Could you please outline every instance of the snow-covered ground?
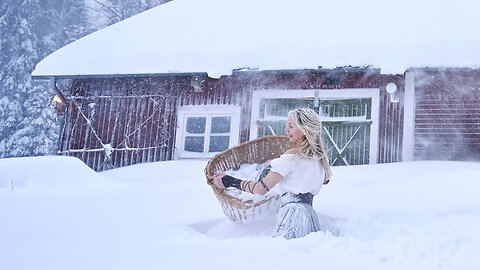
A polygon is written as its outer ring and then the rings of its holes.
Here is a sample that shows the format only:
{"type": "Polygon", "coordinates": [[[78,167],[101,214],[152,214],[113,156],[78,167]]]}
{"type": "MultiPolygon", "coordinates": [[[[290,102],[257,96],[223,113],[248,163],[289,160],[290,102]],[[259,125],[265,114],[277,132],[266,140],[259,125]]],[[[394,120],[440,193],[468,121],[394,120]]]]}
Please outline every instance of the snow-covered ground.
{"type": "Polygon", "coordinates": [[[322,189],[314,201],[314,207],[321,219],[324,230],[299,239],[287,240],[270,237],[273,220],[247,225],[234,224],[225,217],[218,202],[203,175],[206,160],[186,160],[161,162],[136,165],[95,174],[78,159],[66,157],[32,157],[28,158],[0,159],[0,270],[42,269],[83,270],[103,269],[358,269],[473,269],[480,269],[480,163],[430,161],[342,167],[334,167],[334,181],[322,189]]]}

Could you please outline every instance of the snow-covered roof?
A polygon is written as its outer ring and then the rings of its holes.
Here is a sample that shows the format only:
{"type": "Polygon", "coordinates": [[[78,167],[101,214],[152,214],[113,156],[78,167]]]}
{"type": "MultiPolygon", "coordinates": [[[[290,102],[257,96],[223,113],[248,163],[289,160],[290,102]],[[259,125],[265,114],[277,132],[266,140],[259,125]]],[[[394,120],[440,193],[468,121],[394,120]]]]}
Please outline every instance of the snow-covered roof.
{"type": "Polygon", "coordinates": [[[232,70],[244,68],[262,70],[318,68],[332,68],[342,66],[372,66],[381,69],[382,73],[400,74],[413,67],[480,67],[480,2],[473,0],[410,0],[396,1],[374,0],[293,0],[174,0],[84,37],[56,51],[38,63],[32,75],[40,77],[47,76],[141,74],[207,72],[211,78],[231,74],[232,70]]]}

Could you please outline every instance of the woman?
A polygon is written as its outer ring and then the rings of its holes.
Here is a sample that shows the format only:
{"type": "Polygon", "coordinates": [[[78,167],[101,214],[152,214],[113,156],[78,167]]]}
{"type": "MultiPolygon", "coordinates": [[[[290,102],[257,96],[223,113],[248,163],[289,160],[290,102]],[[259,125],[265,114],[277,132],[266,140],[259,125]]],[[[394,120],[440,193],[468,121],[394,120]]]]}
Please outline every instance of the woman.
{"type": "Polygon", "coordinates": [[[288,239],[301,237],[319,230],[319,220],[312,206],[313,196],[318,194],[323,184],[327,184],[332,176],[327,155],[322,138],[322,126],[319,116],[314,110],[308,108],[294,109],[288,113],[288,119],[286,131],[288,137],[293,146],[278,158],[272,160],[270,172],[262,179],[256,182],[237,179],[227,175],[223,172],[217,172],[214,177],[214,184],[221,189],[232,187],[248,192],[258,194],[264,194],[272,189],[272,193],[281,195],[282,204],[277,219],[277,223],[274,236],[282,236],[288,239]]]}

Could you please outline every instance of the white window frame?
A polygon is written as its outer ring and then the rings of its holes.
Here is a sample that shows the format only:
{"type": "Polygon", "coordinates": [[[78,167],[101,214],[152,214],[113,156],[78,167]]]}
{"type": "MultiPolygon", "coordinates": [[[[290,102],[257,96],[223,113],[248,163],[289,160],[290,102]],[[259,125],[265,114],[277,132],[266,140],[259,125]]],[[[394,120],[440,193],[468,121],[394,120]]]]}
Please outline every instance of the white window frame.
{"type": "Polygon", "coordinates": [[[379,96],[380,92],[380,88],[349,88],[347,89],[330,90],[320,89],[311,89],[283,90],[279,89],[265,90],[258,90],[253,92],[252,99],[252,110],[250,128],[250,139],[254,139],[257,138],[258,130],[258,125],[257,120],[260,119],[260,103],[262,99],[283,98],[313,98],[317,94],[320,99],[325,99],[336,100],[356,98],[370,98],[372,102],[371,113],[372,126],[371,124],[369,159],[371,164],[377,163],[377,154],[379,142],[378,140],[379,130],[379,114],[380,100],[379,96]]]}
{"type": "Polygon", "coordinates": [[[177,119],[177,126],[175,148],[175,159],[188,158],[195,158],[199,159],[206,158],[210,158],[219,152],[208,152],[210,137],[211,118],[213,117],[224,116],[231,117],[230,130],[229,137],[230,135],[229,147],[236,146],[239,142],[241,107],[236,105],[187,105],[185,106],[180,106],[178,110],[177,119]],[[189,117],[206,117],[207,119],[205,130],[205,134],[204,149],[203,153],[184,151],[186,132],[186,119],[189,117]]]}

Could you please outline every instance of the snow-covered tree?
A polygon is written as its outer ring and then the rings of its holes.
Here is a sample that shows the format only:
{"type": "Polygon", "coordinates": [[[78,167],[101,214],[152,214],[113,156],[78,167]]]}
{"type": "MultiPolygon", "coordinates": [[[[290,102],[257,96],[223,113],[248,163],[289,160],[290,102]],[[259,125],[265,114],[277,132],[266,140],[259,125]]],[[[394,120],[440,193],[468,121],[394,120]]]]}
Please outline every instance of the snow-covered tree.
{"type": "Polygon", "coordinates": [[[0,65],[0,157],[8,157],[52,154],[55,150],[58,137],[58,125],[55,118],[56,114],[50,104],[53,93],[48,83],[40,81],[32,81],[30,75],[36,64],[47,55],[62,46],[88,33],[86,13],[86,8],[83,1],[65,0],[4,0],[0,5],[0,65]]]}
{"type": "Polygon", "coordinates": [[[49,54],[61,47],[91,32],[95,29],[104,27],[166,2],[170,0],[95,0],[95,8],[88,10],[85,1],[71,0],[2,0],[0,6],[0,158],[5,157],[27,156],[51,154],[55,152],[59,131],[55,113],[50,101],[54,94],[48,82],[31,80],[30,75],[37,63],[49,54]],[[102,25],[93,25],[89,20],[93,12],[104,18],[102,25]]]}
{"type": "Polygon", "coordinates": [[[105,26],[107,26],[123,20],[144,11],[164,3],[172,0],[95,0],[97,12],[101,13],[103,18],[105,19],[105,26]]]}
{"type": "Polygon", "coordinates": [[[1,41],[1,62],[0,64],[3,68],[0,74],[1,89],[0,116],[2,123],[0,126],[0,157],[15,155],[11,153],[15,143],[25,142],[17,131],[21,123],[26,117],[24,110],[23,103],[28,97],[31,86],[31,81],[28,70],[32,71],[38,56],[34,47],[37,39],[30,29],[29,3],[7,0],[2,5],[2,15],[0,23],[1,41]]]}

